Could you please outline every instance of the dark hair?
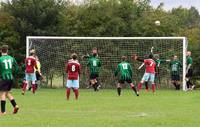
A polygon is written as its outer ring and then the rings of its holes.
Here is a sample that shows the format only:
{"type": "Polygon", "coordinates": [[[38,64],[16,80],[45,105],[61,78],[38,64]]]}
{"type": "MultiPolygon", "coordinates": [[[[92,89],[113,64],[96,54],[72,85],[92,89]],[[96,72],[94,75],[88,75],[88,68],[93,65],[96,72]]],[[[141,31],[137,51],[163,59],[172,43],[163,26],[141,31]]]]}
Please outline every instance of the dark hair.
{"type": "Polygon", "coordinates": [[[125,56],[123,56],[121,57],[122,61],[126,61],[127,59],[127,57],[125,56]]]}
{"type": "Polygon", "coordinates": [[[148,57],[151,59],[153,59],[153,54],[150,54],[148,57]]]}
{"type": "Polygon", "coordinates": [[[97,47],[93,47],[92,51],[93,50],[97,50],[97,47]]]}
{"type": "Polygon", "coordinates": [[[76,60],[77,58],[77,54],[75,53],[74,52],[71,56],[72,59],[76,60]]]}
{"type": "Polygon", "coordinates": [[[7,53],[8,51],[8,47],[9,49],[8,45],[3,45],[1,48],[1,52],[3,53],[7,53]]]}

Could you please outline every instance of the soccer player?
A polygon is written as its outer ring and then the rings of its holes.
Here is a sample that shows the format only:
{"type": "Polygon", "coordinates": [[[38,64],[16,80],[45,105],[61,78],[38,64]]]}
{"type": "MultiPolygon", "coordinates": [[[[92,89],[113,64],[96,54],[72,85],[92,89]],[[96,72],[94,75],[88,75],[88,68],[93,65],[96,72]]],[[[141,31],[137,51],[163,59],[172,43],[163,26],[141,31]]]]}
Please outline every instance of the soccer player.
{"type": "Polygon", "coordinates": [[[152,86],[152,92],[155,93],[156,87],[154,80],[155,80],[155,70],[156,64],[154,60],[153,61],[153,56],[151,53],[148,58],[149,59],[144,59],[140,58],[136,55],[133,56],[134,61],[135,60],[139,60],[137,61],[143,62],[143,63],[145,66],[145,72],[142,79],[138,85],[138,93],[139,91],[142,87],[142,84],[145,82],[151,81],[150,82],[152,86]]]}
{"type": "Polygon", "coordinates": [[[36,79],[36,90],[38,87],[38,83],[39,85],[40,80],[44,79],[43,78],[41,71],[41,66],[38,56],[35,56],[36,60],[37,70],[35,67],[36,79]]]}
{"type": "Polygon", "coordinates": [[[36,79],[35,68],[37,69],[36,59],[35,57],[35,53],[36,52],[32,51],[30,52],[30,56],[28,56],[25,60],[25,68],[26,66],[25,73],[25,81],[23,85],[22,91],[22,95],[24,95],[28,84],[30,80],[32,84],[32,93],[35,94],[36,88],[36,79]]]}
{"type": "Polygon", "coordinates": [[[93,47],[92,54],[93,55],[89,55],[82,57],[84,58],[88,58],[88,61],[87,66],[89,67],[90,79],[90,84],[94,89],[94,91],[98,91],[100,86],[99,79],[98,79],[101,66],[101,62],[99,58],[98,57],[98,52],[96,46],[94,49],[93,47]]]}
{"type": "Polygon", "coordinates": [[[67,100],[69,100],[70,94],[70,89],[72,88],[75,94],[75,98],[77,101],[79,94],[79,90],[78,92],[79,86],[79,79],[81,68],[81,66],[77,59],[77,54],[73,53],[71,56],[72,59],[69,60],[66,65],[65,70],[67,74],[67,79],[66,90],[66,94],[67,100]]]}
{"type": "Polygon", "coordinates": [[[180,79],[180,68],[182,68],[182,64],[181,63],[178,59],[177,55],[175,55],[174,54],[173,59],[170,63],[171,77],[171,81],[173,85],[174,85],[176,90],[180,90],[180,81],[179,83],[180,79]]]}
{"type": "Polygon", "coordinates": [[[6,114],[6,96],[9,99],[14,109],[13,112],[13,114],[16,114],[18,112],[19,108],[19,106],[17,105],[15,100],[10,91],[11,91],[12,86],[13,82],[13,77],[14,79],[13,73],[16,74],[18,70],[18,66],[15,59],[9,55],[8,54],[8,45],[3,45],[1,49],[1,52],[2,56],[0,58],[0,78],[1,76],[0,83],[0,88],[1,104],[1,111],[0,116],[6,114]]]}
{"type": "Polygon", "coordinates": [[[192,74],[193,76],[193,71],[192,67],[193,61],[191,55],[191,51],[187,51],[187,62],[186,75],[186,79],[187,89],[189,90],[193,90],[195,86],[195,85],[192,84],[191,80],[192,74]]]}
{"type": "Polygon", "coordinates": [[[132,70],[131,65],[127,62],[127,58],[126,56],[122,56],[122,62],[118,64],[117,68],[115,72],[115,76],[118,76],[116,75],[120,74],[117,86],[117,92],[119,96],[121,95],[121,91],[122,85],[123,84],[126,82],[130,84],[131,89],[134,91],[137,96],[139,96],[139,94],[138,94],[136,89],[132,81],[132,70]]]}

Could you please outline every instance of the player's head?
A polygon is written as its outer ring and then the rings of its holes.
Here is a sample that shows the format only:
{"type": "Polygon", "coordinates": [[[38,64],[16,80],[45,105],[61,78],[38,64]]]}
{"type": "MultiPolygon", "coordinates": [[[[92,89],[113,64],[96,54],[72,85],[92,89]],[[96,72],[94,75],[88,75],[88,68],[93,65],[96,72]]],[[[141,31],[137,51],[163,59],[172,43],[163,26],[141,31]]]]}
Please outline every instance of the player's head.
{"type": "Polygon", "coordinates": [[[3,54],[7,54],[8,52],[8,47],[9,49],[8,45],[3,45],[1,48],[1,53],[3,54]]]}
{"type": "Polygon", "coordinates": [[[77,54],[76,53],[72,53],[71,56],[72,59],[75,60],[77,59],[77,54]]]}
{"type": "Polygon", "coordinates": [[[122,61],[126,61],[127,60],[127,56],[123,56],[121,57],[122,61]]]}
{"type": "Polygon", "coordinates": [[[191,51],[187,51],[186,55],[189,56],[191,56],[191,51]]]}
{"type": "Polygon", "coordinates": [[[95,46],[92,50],[92,55],[95,56],[96,56],[98,52],[96,47],[95,46]]]}
{"type": "Polygon", "coordinates": [[[35,56],[35,51],[36,50],[32,49],[30,51],[30,56],[35,56]]]}
{"type": "Polygon", "coordinates": [[[155,54],[154,57],[156,60],[160,58],[161,57],[157,54],[155,54]]]}
{"type": "Polygon", "coordinates": [[[177,60],[178,59],[177,55],[173,55],[173,60],[177,60]]]}
{"type": "Polygon", "coordinates": [[[147,57],[150,59],[153,59],[153,54],[151,54],[147,57]]]}

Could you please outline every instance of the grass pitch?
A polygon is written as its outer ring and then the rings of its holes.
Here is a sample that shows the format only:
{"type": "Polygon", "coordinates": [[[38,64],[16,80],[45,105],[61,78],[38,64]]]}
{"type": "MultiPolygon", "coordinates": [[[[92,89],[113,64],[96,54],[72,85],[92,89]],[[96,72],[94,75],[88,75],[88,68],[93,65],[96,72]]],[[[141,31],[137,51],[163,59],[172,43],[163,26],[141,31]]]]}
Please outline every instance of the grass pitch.
{"type": "Polygon", "coordinates": [[[96,93],[91,90],[80,90],[80,97],[78,101],[74,100],[73,92],[71,92],[71,97],[70,101],[65,101],[65,89],[40,89],[34,96],[28,91],[25,96],[20,95],[20,90],[13,90],[13,94],[15,97],[20,107],[19,113],[15,115],[11,114],[12,110],[10,103],[7,100],[7,115],[0,118],[0,127],[200,127],[200,121],[199,123],[200,113],[200,92],[198,91],[189,92],[175,91],[158,90],[154,96],[151,92],[148,93],[142,92],[138,98],[133,94],[131,90],[123,90],[121,98],[117,96],[116,90],[102,90],[96,93]]]}

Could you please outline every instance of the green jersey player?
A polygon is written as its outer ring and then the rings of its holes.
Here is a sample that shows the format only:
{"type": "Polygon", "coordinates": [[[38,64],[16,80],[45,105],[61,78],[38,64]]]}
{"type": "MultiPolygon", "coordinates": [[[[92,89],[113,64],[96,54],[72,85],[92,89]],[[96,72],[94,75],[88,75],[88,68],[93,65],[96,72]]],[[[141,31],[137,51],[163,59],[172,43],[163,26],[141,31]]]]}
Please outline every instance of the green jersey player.
{"type": "Polygon", "coordinates": [[[177,55],[175,55],[174,54],[173,59],[170,63],[170,67],[171,77],[171,81],[173,85],[174,85],[176,90],[180,90],[180,81],[179,83],[180,79],[180,71],[182,67],[182,65],[180,61],[178,59],[177,55]]]}
{"type": "Polygon", "coordinates": [[[186,79],[187,83],[186,81],[188,91],[189,90],[193,90],[195,86],[192,84],[191,79],[191,78],[193,74],[192,63],[193,65],[193,60],[191,56],[191,51],[188,51],[187,53],[186,64],[187,62],[186,75],[186,79]]]}
{"type": "Polygon", "coordinates": [[[14,109],[13,112],[13,114],[16,114],[18,112],[19,108],[10,92],[10,91],[12,87],[14,76],[13,78],[13,73],[17,74],[16,73],[18,70],[18,66],[15,59],[9,55],[8,54],[8,47],[7,45],[3,45],[1,49],[2,56],[0,58],[0,87],[1,103],[1,111],[0,115],[5,115],[6,113],[5,107],[6,105],[6,96],[9,99],[14,109]]]}
{"type": "Polygon", "coordinates": [[[123,84],[126,82],[130,84],[130,86],[134,92],[135,92],[138,97],[139,95],[137,92],[132,80],[132,68],[130,64],[126,61],[127,59],[127,57],[126,56],[122,56],[122,62],[118,64],[117,68],[115,72],[115,76],[119,76],[119,78],[117,86],[117,91],[119,96],[121,95],[121,91],[122,85],[123,84]]]}
{"type": "Polygon", "coordinates": [[[98,80],[101,66],[101,62],[99,58],[98,57],[98,52],[96,46],[94,49],[93,47],[92,54],[90,55],[83,56],[83,58],[87,58],[87,66],[89,71],[90,85],[88,86],[92,86],[94,89],[94,91],[98,91],[100,86],[99,79],[98,80]]]}

